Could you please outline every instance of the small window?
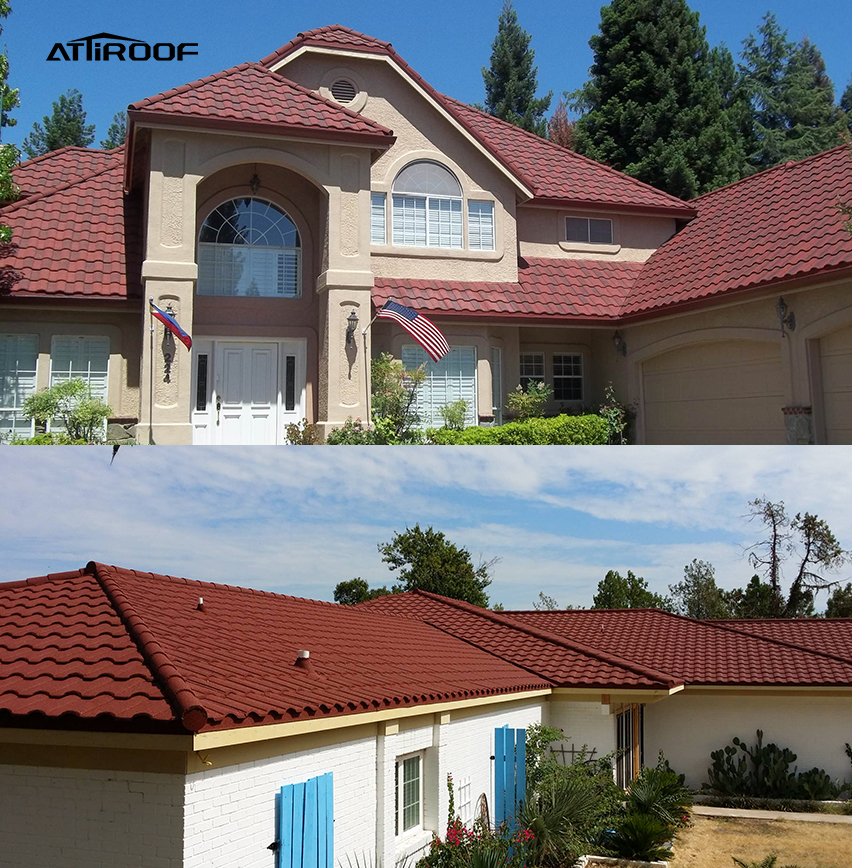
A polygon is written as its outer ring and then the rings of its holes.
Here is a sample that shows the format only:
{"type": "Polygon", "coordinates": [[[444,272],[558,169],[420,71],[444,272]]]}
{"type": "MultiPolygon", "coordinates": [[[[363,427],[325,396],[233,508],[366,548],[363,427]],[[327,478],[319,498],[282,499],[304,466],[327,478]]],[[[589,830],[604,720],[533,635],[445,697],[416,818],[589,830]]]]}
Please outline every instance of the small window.
{"type": "Polygon", "coordinates": [[[378,245],[382,245],[386,244],[386,197],[384,193],[374,193],[371,193],[371,244],[378,245]]]}
{"type": "Polygon", "coordinates": [[[396,772],[395,802],[396,812],[395,830],[397,835],[401,835],[411,830],[422,827],[422,754],[416,754],[411,756],[398,759],[395,766],[396,772]]]}
{"type": "Polygon", "coordinates": [[[458,816],[466,826],[470,827],[473,821],[473,808],[471,778],[472,777],[468,776],[460,779],[458,783],[456,804],[458,805],[458,816]]]}
{"type": "Polygon", "coordinates": [[[553,395],[556,400],[569,401],[583,401],[583,383],[582,354],[554,354],[553,359],[553,395]]]}
{"type": "Polygon", "coordinates": [[[608,219],[600,219],[580,217],[566,217],[566,238],[567,242],[598,244],[613,244],[613,236],[612,221],[608,219]]]}
{"type": "Polygon", "coordinates": [[[24,401],[36,392],[36,385],[38,350],[38,339],[37,335],[9,334],[0,336],[0,438],[16,435],[29,436],[33,431],[33,423],[24,415],[22,407],[24,401]]]}
{"type": "Polygon", "coordinates": [[[468,204],[468,245],[470,250],[495,250],[494,218],[494,203],[489,201],[479,201],[471,200],[468,204]]]}
{"type": "Polygon", "coordinates": [[[525,391],[531,381],[543,382],[545,374],[544,365],[544,357],[543,353],[524,353],[520,355],[520,384],[525,391]]]}
{"type": "Polygon", "coordinates": [[[332,96],[336,102],[343,104],[349,104],[356,98],[358,91],[354,83],[349,80],[344,78],[340,78],[333,83],[330,89],[332,96]]]}

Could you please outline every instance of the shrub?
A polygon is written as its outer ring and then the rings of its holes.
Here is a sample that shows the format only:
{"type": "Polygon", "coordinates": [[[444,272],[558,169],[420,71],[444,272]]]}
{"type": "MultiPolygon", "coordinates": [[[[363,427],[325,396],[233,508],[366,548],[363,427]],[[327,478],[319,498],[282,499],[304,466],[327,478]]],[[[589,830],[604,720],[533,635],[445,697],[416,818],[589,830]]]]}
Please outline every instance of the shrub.
{"type": "Polygon", "coordinates": [[[459,431],[464,429],[468,405],[467,401],[461,399],[439,407],[439,412],[444,422],[444,427],[450,429],[459,431]]]}
{"type": "Polygon", "coordinates": [[[376,433],[369,427],[365,427],[360,419],[354,420],[350,417],[341,427],[330,431],[326,438],[326,444],[331,445],[377,445],[376,433]]]}
{"type": "Polygon", "coordinates": [[[735,857],[732,857],[733,862],[741,868],[800,868],[795,865],[777,866],[777,856],[774,854],[770,854],[760,861],[746,862],[735,857]]]}
{"type": "Polygon", "coordinates": [[[81,440],[72,440],[66,433],[48,432],[25,438],[18,436],[13,436],[9,441],[9,445],[89,445],[89,441],[81,440]]]}
{"type": "Polygon", "coordinates": [[[635,412],[634,408],[622,405],[616,397],[612,383],[608,382],[605,388],[605,400],[600,406],[598,413],[607,423],[608,437],[607,442],[614,445],[628,445],[628,439],[627,432],[635,412]]]}
{"type": "Polygon", "coordinates": [[[519,384],[515,389],[509,393],[506,404],[507,408],[512,415],[521,421],[542,416],[546,404],[552,394],[552,389],[543,382],[532,380],[528,382],[526,390],[519,384]]]}
{"type": "Polygon", "coordinates": [[[608,840],[607,847],[619,857],[644,861],[668,860],[672,858],[673,853],[665,844],[669,842],[673,834],[672,829],[657,817],[640,813],[633,813],[627,815],[617,826],[615,833],[608,840]]]}
{"type": "Polygon", "coordinates": [[[28,397],[23,403],[24,414],[43,428],[51,420],[61,423],[71,443],[101,443],[104,438],[104,429],[106,420],[111,414],[111,408],[99,399],[91,397],[89,386],[81,379],[69,379],[28,397]]]}
{"type": "Polygon", "coordinates": [[[372,387],[372,416],[377,428],[381,427],[380,442],[390,444],[418,442],[422,440],[422,433],[417,426],[422,422],[416,408],[416,391],[426,378],[425,365],[413,371],[406,369],[402,362],[396,359],[389,353],[381,353],[372,363],[371,369],[372,387]]]}
{"type": "Polygon", "coordinates": [[[606,421],[595,415],[577,416],[560,415],[552,418],[536,418],[521,422],[510,422],[504,425],[488,428],[472,426],[461,431],[446,429],[431,429],[426,433],[430,442],[440,445],[588,445],[605,444],[607,440],[606,421]]]}
{"type": "Polygon", "coordinates": [[[692,793],[684,784],[684,777],[675,773],[667,763],[661,750],[656,767],[643,767],[639,774],[630,784],[627,791],[627,807],[629,812],[648,814],[654,816],[669,827],[682,826],[687,815],[687,808],[692,805],[692,793]]]}
{"type": "Polygon", "coordinates": [[[291,445],[315,445],[319,443],[320,439],[320,433],[319,428],[316,424],[308,423],[305,418],[298,423],[291,423],[286,426],[285,432],[287,443],[291,445]]]}

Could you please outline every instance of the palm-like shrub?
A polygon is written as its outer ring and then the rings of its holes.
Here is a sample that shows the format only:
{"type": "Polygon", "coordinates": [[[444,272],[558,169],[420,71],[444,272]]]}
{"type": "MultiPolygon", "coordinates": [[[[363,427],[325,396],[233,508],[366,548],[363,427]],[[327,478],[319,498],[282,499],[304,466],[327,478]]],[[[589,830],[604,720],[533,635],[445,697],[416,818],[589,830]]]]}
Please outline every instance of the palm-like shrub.
{"type": "Polygon", "coordinates": [[[627,796],[627,808],[630,813],[640,813],[652,815],[668,826],[673,827],[682,825],[688,808],[693,802],[691,791],[684,784],[684,777],[675,773],[670,767],[661,753],[655,767],[644,767],[628,787],[627,796]]]}
{"type": "Polygon", "coordinates": [[[627,816],[619,823],[615,833],[607,842],[607,847],[619,857],[644,861],[666,860],[672,858],[672,851],[665,846],[672,836],[672,828],[656,817],[648,814],[634,813],[627,816]]]}
{"type": "Polygon", "coordinates": [[[732,857],[734,863],[741,868],[799,868],[797,865],[777,866],[777,856],[774,854],[769,854],[761,862],[746,862],[734,857],[732,857]]]}

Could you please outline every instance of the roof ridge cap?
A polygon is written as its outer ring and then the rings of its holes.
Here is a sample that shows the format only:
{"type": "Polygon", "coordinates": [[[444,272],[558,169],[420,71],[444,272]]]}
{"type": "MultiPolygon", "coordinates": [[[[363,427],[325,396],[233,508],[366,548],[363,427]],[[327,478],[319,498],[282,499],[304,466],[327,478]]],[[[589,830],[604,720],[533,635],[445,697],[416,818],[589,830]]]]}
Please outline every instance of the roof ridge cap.
{"type": "Polygon", "coordinates": [[[785,170],[790,167],[797,167],[803,164],[823,157],[835,151],[849,148],[849,144],[844,143],[797,160],[788,160],[766,168],[692,198],[689,202],[695,202],[714,195],[720,192],[779,170],[785,170]]]}
{"type": "Polygon", "coordinates": [[[121,164],[114,161],[119,155],[115,154],[111,163],[104,167],[78,178],[29,196],[24,197],[0,206],[0,213],[6,214],[20,207],[32,204],[50,196],[91,180],[115,169],[121,164]]]}
{"type": "Polygon", "coordinates": [[[688,207],[688,202],[657,188],[607,164],[589,157],[569,148],[565,148],[552,141],[515,125],[505,120],[455,98],[442,94],[446,98],[462,105],[469,109],[516,130],[540,142],[564,152],[585,162],[590,163],[622,178],[626,179],[643,188],[651,190],[658,195],[666,197],[676,204],[688,207]]]}
{"type": "Polygon", "coordinates": [[[138,615],[118,583],[114,574],[115,568],[95,562],[88,562],[86,569],[93,573],[155,678],[160,681],[167,699],[180,713],[180,721],[190,732],[198,732],[207,722],[208,714],[190,687],[170,660],[150,630],[138,615]]]}
{"type": "Polygon", "coordinates": [[[627,669],[665,684],[670,688],[684,683],[671,674],[635,663],[624,658],[564,638],[522,623],[520,624],[493,611],[476,607],[471,604],[418,589],[413,592],[420,594],[495,622],[543,640],[592,657],[601,661],[627,669]]]}

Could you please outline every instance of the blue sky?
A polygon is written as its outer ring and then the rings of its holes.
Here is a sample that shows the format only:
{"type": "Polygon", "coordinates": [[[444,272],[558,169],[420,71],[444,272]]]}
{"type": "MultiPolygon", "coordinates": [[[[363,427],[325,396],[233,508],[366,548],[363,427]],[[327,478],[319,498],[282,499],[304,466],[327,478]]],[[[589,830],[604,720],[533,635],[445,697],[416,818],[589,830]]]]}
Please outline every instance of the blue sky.
{"type": "Polygon", "coordinates": [[[358,576],[380,584],[392,579],[375,548],[414,522],[436,527],[478,559],[502,558],[495,568],[491,599],[512,608],[531,607],[541,589],[563,604],[589,605],[597,583],[609,569],[635,570],[658,592],[680,579],[684,565],[697,557],[714,563],[722,587],[740,586],[752,575],[742,549],[756,540],[758,529],[744,519],[749,500],[762,495],[786,502],[790,512],[811,510],[827,520],[843,545],[852,548],[852,457],[844,448],[723,447],[543,448],[374,448],[194,449],[122,448],[112,466],[108,448],[0,449],[1,510],[4,538],[0,550],[0,582],[79,567],[90,560],[330,600],[336,582],[358,576]]]}
{"type": "MultiPolygon", "coordinates": [[[[196,0],[152,0],[142,3],[90,0],[85,3],[61,3],[56,0],[12,0],[13,13],[5,23],[3,37],[9,51],[12,85],[21,88],[22,107],[17,111],[18,126],[3,131],[4,140],[19,143],[60,94],[72,86],[82,91],[90,122],[97,123],[97,145],[114,113],[134,101],[247,60],[258,60],[299,31],[338,22],[392,42],[405,59],[437,88],[469,103],[484,98],[480,68],[487,63],[502,0],[433,0],[427,5],[370,0],[355,4],[341,0],[317,0],[308,4],[273,0],[246,0],[238,5],[196,0]],[[147,41],[198,42],[200,55],[180,63],[46,62],[52,44],[104,31],[147,41]]],[[[541,92],[572,90],[584,83],[592,55],[587,42],[599,25],[600,0],[516,0],[522,25],[533,35],[541,92]]],[[[818,4],[776,0],[770,6],[794,40],[807,34],[822,50],[836,88],[841,91],[852,75],[848,36],[852,28],[852,4],[847,0],[822,0],[818,4]]],[[[697,0],[691,5],[700,12],[712,45],[723,41],[735,50],[768,9],[768,0],[697,0]]]]}

